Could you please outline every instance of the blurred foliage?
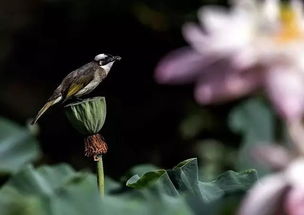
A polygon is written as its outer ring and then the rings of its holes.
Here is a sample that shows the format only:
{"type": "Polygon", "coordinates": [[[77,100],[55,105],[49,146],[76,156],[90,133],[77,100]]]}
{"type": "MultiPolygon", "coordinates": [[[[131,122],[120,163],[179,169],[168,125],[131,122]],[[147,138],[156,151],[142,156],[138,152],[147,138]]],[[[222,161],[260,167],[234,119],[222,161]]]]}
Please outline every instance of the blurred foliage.
{"type": "Polygon", "coordinates": [[[229,169],[235,165],[235,159],[237,156],[237,149],[234,148],[230,146],[224,145],[223,143],[216,140],[208,139],[204,140],[202,140],[196,143],[196,150],[200,159],[200,175],[201,173],[203,179],[208,180],[212,179],[213,178],[217,175],[224,171],[224,170],[229,169]]]}
{"type": "Polygon", "coordinates": [[[95,214],[101,211],[100,201],[97,189],[96,188],[96,179],[93,175],[86,173],[78,173],[73,170],[67,165],[63,164],[52,167],[47,166],[43,166],[37,169],[30,166],[24,168],[10,179],[0,190],[0,203],[2,212],[1,213],[5,215],[18,214],[38,215],[51,214],[57,215],[66,214],[95,214]],[[7,211],[7,213],[3,213],[3,211],[7,211]]]}
{"type": "MultiPolygon", "coordinates": [[[[55,215],[72,214],[76,215],[89,214],[145,214],[190,214],[202,212],[209,212],[203,214],[211,214],[210,204],[223,198],[236,193],[246,191],[257,179],[256,172],[252,170],[238,173],[231,171],[222,174],[215,179],[209,182],[202,182],[198,180],[198,168],[196,159],[189,159],[182,162],[170,170],[155,170],[146,172],[141,176],[135,175],[128,180],[127,185],[137,189],[122,191],[116,183],[110,180],[106,180],[107,194],[104,200],[100,201],[97,189],[96,179],[93,174],[85,172],[76,172],[71,167],[66,164],[62,164],[53,166],[42,166],[38,168],[34,168],[30,166],[25,167],[12,177],[0,190],[0,206],[2,215],[11,215],[15,214],[32,215],[55,215]]],[[[224,209],[216,207],[217,211],[224,209]]],[[[148,170],[152,166],[148,166],[148,170]]]]}
{"type": "Polygon", "coordinates": [[[183,139],[187,140],[191,139],[195,139],[200,136],[202,132],[212,131],[212,130],[216,128],[217,120],[212,113],[204,108],[199,107],[191,105],[192,106],[188,108],[187,114],[181,122],[179,126],[179,132],[183,139]]]}
{"type": "Polygon", "coordinates": [[[39,149],[37,140],[29,130],[1,117],[0,118],[0,174],[7,174],[14,173],[20,169],[20,168],[28,163],[38,159],[40,154],[40,150],[39,149]]]}
{"type": "Polygon", "coordinates": [[[143,196],[151,196],[153,193],[154,198],[164,200],[166,196],[174,197],[185,201],[194,214],[217,214],[219,211],[226,210],[215,203],[220,201],[224,198],[233,194],[246,191],[257,179],[257,173],[253,170],[249,170],[239,173],[232,171],[225,172],[209,182],[203,182],[199,180],[197,159],[189,159],[180,163],[172,169],[168,170],[159,170],[149,171],[140,175],[136,174],[127,181],[127,186],[138,189],[143,196]]]}
{"type": "Polygon", "coordinates": [[[256,98],[252,98],[235,107],[231,112],[229,121],[231,128],[234,132],[239,133],[243,136],[243,143],[241,148],[239,151],[239,158],[236,162],[236,165],[241,169],[245,169],[249,167],[253,167],[259,170],[260,175],[261,174],[266,171],[263,167],[257,164],[250,153],[254,147],[260,144],[270,144],[274,143],[274,121],[275,119],[273,114],[267,105],[263,101],[262,99],[256,98]]]}

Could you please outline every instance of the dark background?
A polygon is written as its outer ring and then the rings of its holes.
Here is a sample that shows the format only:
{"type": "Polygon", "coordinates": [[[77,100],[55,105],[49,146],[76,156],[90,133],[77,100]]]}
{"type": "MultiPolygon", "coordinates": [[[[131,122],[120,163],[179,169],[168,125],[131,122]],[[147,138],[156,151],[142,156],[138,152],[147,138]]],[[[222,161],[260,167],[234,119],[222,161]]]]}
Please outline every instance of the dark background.
{"type": "MultiPolygon", "coordinates": [[[[226,115],[233,104],[208,107],[199,107],[193,99],[192,86],[166,86],[157,84],[153,77],[154,69],[161,57],[175,48],[186,45],[180,33],[180,26],[187,21],[196,21],[196,11],[204,4],[218,3],[225,4],[225,1],[169,0],[138,1],[134,0],[25,0],[0,0],[0,107],[1,115],[23,124],[30,118],[34,116],[66,74],[92,60],[95,55],[103,52],[121,56],[122,60],[114,65],[108,77],[94,92],[91,96],[106,96],[108,112],[106,122],[101,132],[109,146],[109,152],[104,156],[107,175],[118,178],[132,166],[141,163],[152,163],[161,167],[168,168],[187,158],[201,155],[197,147],[200,140],[215,138],[233,147],[239,138],[234,136],[227,130],[226,115]],[[194,116],[200,121],[192,123],[193,128],[187,126],[194,116]]],[[[40,120],[40,132],[38,136],[43,153],[40,163],[49,163],[68,162],[78,169],[93,167],[93,161],[83,156],[83,137],[70,127],[64,115],[63,105],[58,105],[47,112],[40,120]]]]}

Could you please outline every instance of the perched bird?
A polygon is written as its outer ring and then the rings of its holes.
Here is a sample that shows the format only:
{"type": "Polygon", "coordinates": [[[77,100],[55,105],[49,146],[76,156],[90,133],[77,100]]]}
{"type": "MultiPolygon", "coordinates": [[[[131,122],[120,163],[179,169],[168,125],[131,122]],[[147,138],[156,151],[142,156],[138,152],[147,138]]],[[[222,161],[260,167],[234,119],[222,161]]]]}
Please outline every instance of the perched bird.
{"type": "Polygon", "coordinates": [[[114,56],[107,54],[100,54],[95,56],[94,60],[71,72],[63,79],[61,83],[56,89],[48,100],[46,104],[42,107],[36,116],[30,124],[35,124],[37,121],[48,108],[55,104],[59,102],[64,102],[72,98],[78,98],[91,92],[105,79],[109,72],[114,62],[122,58],[118,56],[114,56]]]}

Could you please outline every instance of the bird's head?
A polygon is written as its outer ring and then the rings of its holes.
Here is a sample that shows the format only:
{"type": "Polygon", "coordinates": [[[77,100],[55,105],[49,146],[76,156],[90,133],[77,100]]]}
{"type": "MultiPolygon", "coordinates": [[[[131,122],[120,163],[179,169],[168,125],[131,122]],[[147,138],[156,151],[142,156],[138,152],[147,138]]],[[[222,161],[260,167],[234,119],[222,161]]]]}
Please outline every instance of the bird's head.
{"type": "Polygon", "coordinates": [[[106,54],[102,53],[104,54],[99,54],[95,56],[94,61],[102,68],[106,71],[107,74],[110,70],[114,62],[118,60],[121,60],[121,57],[119,56],[115,56],[108,54],[106,54]]]}
{"type": "Polygon", "coordinates": [[[100,65],[98,66],[103,66],[108,64],[111,63],[112,63],[118,60],[121,60],[121,57],[119,56],[115,56],[108,54],[106,54],[102,53],[104,54],[99,54],[95,56],[94,61],[98,63],[100,65]]]}

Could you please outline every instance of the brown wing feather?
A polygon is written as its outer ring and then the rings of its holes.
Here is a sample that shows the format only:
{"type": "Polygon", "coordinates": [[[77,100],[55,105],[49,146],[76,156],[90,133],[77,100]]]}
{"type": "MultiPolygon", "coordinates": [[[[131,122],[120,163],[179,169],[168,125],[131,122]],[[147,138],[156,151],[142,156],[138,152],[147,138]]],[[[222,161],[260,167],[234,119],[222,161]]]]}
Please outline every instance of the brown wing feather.
{"type": "Polygon", "coordinates": [[[89,65],[87,65],[83,66],[88,68],[81,68],[69,74],[63,81],[61,85],[62,86],[61,93],[64,99],[64,101],[72,97],[76,94],[87,85],[94,79],[94,74],[95,68],[89,65]]]}

